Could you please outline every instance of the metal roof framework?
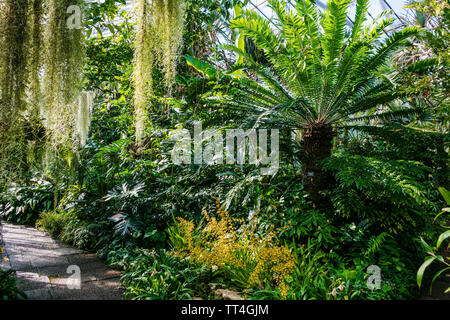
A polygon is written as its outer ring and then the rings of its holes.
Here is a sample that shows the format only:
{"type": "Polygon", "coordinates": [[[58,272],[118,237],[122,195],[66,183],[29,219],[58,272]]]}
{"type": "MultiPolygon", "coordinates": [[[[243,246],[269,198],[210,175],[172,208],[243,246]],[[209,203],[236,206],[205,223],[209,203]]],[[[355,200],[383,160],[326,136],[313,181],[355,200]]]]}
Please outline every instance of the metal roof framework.
{"type": "MultiPolygon", "coordinates": [[[[380,13],[386,10],[390,10],[391,12],[390,16],[394,19],[394,25],[384,32],[386,37],[388,35],[397,29],[405,25],[401,13],[397,12],[401,7],[398,0],[371,0],[368,14],[373,22],[380,13]],[[394,1],[396,6],[394,7],[394,1]]],[[[245,8],[247,9],[256,11],[266,18],[274,29],[279,29],[277,25],[273,21],[275,14],[270,7],[267,0],[249,0],[249,1],[245,8]]],[[[229,27],[228,21],[222,21],[224,20],[216,22],[222,26],[221,28],[218,45],[229,43],[232,41],[232,31],[229,27]]],[[[347,19],[347,23],[349,27],[353,27],[353,19],[356,9],[355,1],[352,1],[347,19]]],[[[136,0],[126,0],[126,5],[122,7],[122,10],[132,12],[137,2],[136,0]]],[[[326,1],[316,0],[316,6],[322,11],[327,9],[326,1]]],[[[221,52],[221,55],[232,60],[233,58],[233,54],[229,52],[221,52]]],[[[288,8],[294,9],[294,0],[286,0],[288,8]]],[[[105,1],[104,0],[87,0],[85,1],[101,3],[105,1]]],[[[106,36],[110,34],[109,30],[105,29],[103,34],[106,36]]],[[[118,18],[111,23],[120,23],[122,19],[118,18]]],[[[409,0],[403,0],[403,1],[405,5],[409,0]]],[[[95,31],[93,35],[97,32],[95,31]]]]}
{"type": "MultiPolygon", "coordinates": [[[[377,15],[379,15],[374,12],[377,10],[370,10],[377,6],[383,10],[390,10],[392,13],[392,15],[395,19],[396,28],[400,26],[400,25],[405,26],[403,19],[399,13],[397,13],[396,9],[390,4],[388,0],[371,0],[371,6],[368,13],[371,19],[375,20],[377,15]]],[[[248,5],[246,9],[255,10],[259,12],[270,21],[273,17],[273,14],[270,14],[270,10],[267,0],[250,0],[248,5]]],[[[326,10],[327,8],[325,1],[316,0],[316,6],[321,10],[326,10]]],[[[347,14],[347,21],[349,26],[353,26],[353,19],[347,14]]],[[[286,0],[289,6],[292,8],[294,7],[292,0],[286,0]]],[[[353,2],[351,9],[355,9],[355,5],[353,2]]],[[[272,22],[272,24],[276,29],[276,27],[272,22]]]]}
{"type": "MultiPolygon", "coordinates": [[[[395,19],[395,23],[399,26],[405,26],[404,20],[401,13],[397,12],[398,10],[398,0],[371,0],[371,8],[369,8],[369,15],[373,21],[377,15],[376,11],[380,12],[382,10],[388,10],[392,11],[392,15],[395,19]],[[392,5],[393,3],[397,4],[396,8],[392,5]]],[[[260,13],[270,21],[273,19],[273,11],[269,8],[267,0],[250,0],[246,7],[246,9],[258,11],[260,13]]],[[[136,0],[126,0],[127,4],[124,8],[125,10],[130,11],[132,10],[135,4],[136,0]]],[[[316,4],[319,9],[324,10],[327,8],[326,1],[316,0],[316,4]]],[[[347,15],[349,26],[353,25],[353,21],[351,17],[347,15]]],[[[89,2],[96,2],[101,3],[105,0],[86,0],[89,2]]],[[[289,7],[294,7],[292,1],[293,0],[287,0],[289,7]]],[[[403,2],[405,5],[408,1],[407,0],[403,2]]],[[[354,2],[352,5],[353,9],[355,5],[354,2]]],[[[271,24],[276,28],[276,27],[272,22],[271,24]]]]}
{"type": "MultiPolygon", "coordinates": [[[[396,0],[371,0],[368,15],[374,21],[380,13],[386,10],[391,11],[390,15],[394,20],[394,24],[388,29],[384,31],[386,36],[406,25],[402,16],[404,13],[401,7],[409,2],[408,0],[402,0],[403,4],[398,5],[400,1],[396,0]]],[[[254,10],[258,12],[268,20],[274,29],[279,29],[272,21],[275,15],[268,4],[268,0],[249,0],[246,9],[250,10],[254,10]]],[[[219,21],[227,30],[221,34],[221,43],[229,43],[231,40],[231,31],[229,27],[228,21],[219,21]]],[[[350,28],[353,24],[353,19],[356,6],[354,0],[350,7],[350,11],[347,17],[347,23],[350,28]]],[[[126,5],[121,9],[132,12],[137,0],[126,0],[126,5]]],[[[316,0],[316,6],[321,10],[327,10],[326,1],[316,0]]],[[[288,7],[293,8],[293,4],[294,0],[286,0],[288,7]]],[[[105,0],[86,0],[89,2],[94,2],[101,3],[105,0]]],[[[111,23],[119,23],[121,19],[117,19],[111,23]]],[[[104,33],[106,35],[110,34],[109,30],[106,29],[104,33]]]]}

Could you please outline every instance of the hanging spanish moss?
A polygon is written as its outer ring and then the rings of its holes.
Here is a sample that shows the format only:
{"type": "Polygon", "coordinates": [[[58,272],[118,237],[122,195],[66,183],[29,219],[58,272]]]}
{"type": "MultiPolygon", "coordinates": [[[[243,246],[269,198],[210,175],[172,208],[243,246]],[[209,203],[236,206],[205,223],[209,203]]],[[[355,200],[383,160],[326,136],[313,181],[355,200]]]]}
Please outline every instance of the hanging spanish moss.
{"type": "Polygon", "coordinates": [[[27,80],[27,51],[25,47],[27,40],[27,12],[29,3],[28,0],[3,0],[0,5],[0,93],[0,181],[4,182],[9,181],[14,178],[21,177],[26,170],[23,123],[22,114],[26,106],[25,99],[25,91],[27,80]]]}
{"type": "Polygon", "coordinates": [[[84,146],[86,143],[88,138],[88,134],[92,117],[93,104],[94,100],[94,92],[83,92],[78,99],[77,112],[76,116],[75,121],[74,141],[77,141],[80,146],[84,146]]]}
{"type": "Polygon", "coordinates": [[[175,76],[177,62],[183,42],[184,21],[185,5],[184,0],[138,0],[138,20],[135,45],[134,72],[135,98],[134,96],[136,119],[136,141],[138,145],[142,143],[145,129],[145,123],[149,109],[150,100],[153,95],[153,73],[155,64],[160,65],[164,75],[165,85],[169,94],[170,94],[175,76]]]}
{"type": "Polygon", "coordinates": [[[41,162],[43,149],[45,146],[45,129],[42,120],[41,114],[43,102],[43,98],[41,80],[42,76],[43,50],[43,36],[44,0],[30,0],[28,25],[27,30],[29,35],[27,45],[27,49],[29,53],[28,66],[29,70],[27,90],[27,106],[24,115],[26,121],[25,130],[26,138],[28,142],[27,161],[30,165],[37,165],[41,162]]]}
{"type": "Polygon", "coordinates": [[[159,55],[158,56],[162,63],[167,89],[171,90],[176,71],[176,67],[179,54],[183,44],[184,19],[185,7],[184,0],[154,0],[154,17],[156,32],[160,39],[159,55]]]}
{"type": "Polygon", "coordinates": [[[93,92],[88,92],[82,91],[73,105],[74,107],[74,113],[71,126],[73,131],[70,136],[71,144],[67,146],[47,143],[42,153],[41,170],[52,176],[53,180],[57,181],[64,176],[76,179],[77,170],[79,163],[79,147],[85,146],[88,138],[88,134],[92,117],[94,94],[93,92]]]}
{"type": "Polygon", "coordinates": [[[155,32],[151,18],[151,3],[147,0],[138,0],[138,23],[136,33],[133,80],[135,88],[134,101],[135,105],[136,139],[137,144],[141,144],[144,136],[145,124],[150,99],[153,94],[153,88],[152,73],[154,62],[154,57],[153,44],[156,39],[155,32]]]}
{"type": "MultiPolygon", "coordinates": [[[[8,115],[12,116],[16,115],[19,111],[24,109],[24,91],[26,84],[26,63],[27,59],[25,47],[27,32],[26,34],[27,18],[28,0],[4,0],[1,5],[1,19],[2,25],[1,30],[2,34],[1,37],[2,41],[1,60],[2,71],[1,76],[1,99],[3,106],[9,109],[8,115]]],[[[6,111],[1,113],[5,115],[6,111]]]]}
{"type": "Polygon", "coordinates": [[[42,40],[43,25],[42,23],[44,11],[43,0],[31,0],[30,10],[29,31],[30,36],[29,43],[29,51],[30,55],[29,62],[29,68],[28,101],[29,116],[31,121],[37,121],[40,116],[40,109],[42,101],[41,81],[42,61],[43,63],[42,51],[43,47],[42,40]]]}
{"type": "Polygon", "coordinates": [[[69,148],[75,145],[73,142],[74,122],[74,114],[76,114],[77,103],[77,99],[81,91],[81,86],[84,51],[84,36],[81,29],[73,28],[69,28],[67,22],[68,17],[67,10],[70,6],[75,5],[82,7],[84,1],[80,0],[48,0],[48,14],[45,32],[46,54],[44,61],[45,77],[44,76],[45,100],[44,114],[46,130],[48,134],[48,140],[50,144],[54,149],[62,148],[69,148]]]}

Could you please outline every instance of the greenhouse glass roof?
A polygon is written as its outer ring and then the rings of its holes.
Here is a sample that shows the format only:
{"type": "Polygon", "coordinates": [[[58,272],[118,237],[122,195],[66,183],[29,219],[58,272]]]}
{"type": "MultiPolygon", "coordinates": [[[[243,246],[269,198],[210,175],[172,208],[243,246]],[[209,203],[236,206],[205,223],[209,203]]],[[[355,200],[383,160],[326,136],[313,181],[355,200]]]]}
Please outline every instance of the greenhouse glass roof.
{"type": "MultiPolygon", "coordinates": [[[[376,19],[384,10],[391,10],[392,12],[389,16],[393,17],[395,22],[387,32],[390,32],[399,27],[402,26],[402,20],[408,10],[403,8],[410,1],[406,0],[370,0],[369,15],[371,19],[376,19]]],[[[268,0],[250,0],[246,8],[250,10],[254,10],[259,12],[267,18],[272,19],[274,14],[268,4],[268,0]]],[[[352,24],[356,6],[356,1],[352,1],[348,18],[348,23],[351,27],[352,24]]],[[[135,6],[136,0],[127,0],[127,4],[124,9],[131,12],[134,6],[135,6]]],[[[316,0],[316,4],[321,10],[325,10],[328,0],[316,0]]],[[[87,0],[91,2],[104,2],[104,0],[87,0]]],[[[296,0],[285,0],[289,3],[294,3],[296,0]]]]}
{"type": "MultiPolygon", "coordinates": [[[[384,10],[393,10],[394,14],[392,15],[398,20],[403,15],[405,10],[403,7],[410,1],[406,0],[371,0],[371,4],[369,10],[370,15],[375,18],[377,16],[384,10]]],[[[272,18],[273,14],[271,10],[268,5],[268,0],[250,0],[248,6],[247,4],[247,9],[253,10],[257,10],[264,14],[268,18],[272,18]]],[[[316,2],[318,7],[322,9],[326,9],[326,0],[322,1],[318,0],[316,2]]],[[[127,0],[127,4],[126,9],[129,10],[133,7],[135,0],[127,0]]],[[[355,5],[356,1],[353,1],[352,8],[352,13],[354,14],[355,5]]],[[[93,0],[96,2],[102,2],[102,0],[93,0]]],[[[289,2],[295,2],[287,0],[289,2]]]]}

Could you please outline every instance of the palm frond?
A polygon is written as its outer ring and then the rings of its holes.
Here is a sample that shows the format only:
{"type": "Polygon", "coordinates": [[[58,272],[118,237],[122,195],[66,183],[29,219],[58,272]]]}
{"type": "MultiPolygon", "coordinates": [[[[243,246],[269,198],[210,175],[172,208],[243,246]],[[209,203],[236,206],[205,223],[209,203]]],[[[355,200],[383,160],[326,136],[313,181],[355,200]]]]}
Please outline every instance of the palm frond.
{"type": "MultiPolygon", "coordinates": [[[[247,51],[233,46],[224,46],[224,48],[237,54],[245,59],[234,67],[253,71],[259,78],[255,81],[242,76],[228,93],[215,101],[222,101],[228,107],[246,109],[249,115],[258,122],[271,121],[294,127],[304,127],[306,123],[326,123],[362,121],[377,119],[386,119],[410,115],[419,115],[420,109],[398,110],[373,114],[378,106],[386,106],[398,98],[398,94],[394,89],[399,74],[388,72],[388,61],[396,50],[407,44],[409,38],[418,34],[418,28],[409,27],[393,34],[385,40],[381,40],[381,33],[393,22],[383,14],[370,27],[365,27],[369,4],[369,0],[357,0],[354,27],[347,31],[347,15],[351,0],[330,0],[324,13],[319,12],[313,0],[292,0],[294,8],[287,6],[288,0],[268,0],[269,4],[276,14],[269,24],[266,18],[254,11],[245,11],[231,23],[231,27],[237,29],[253,40],[257,47],[263,51],[270,63],[269,66],[257,63],[247,51]],[[274,24],[277,30],[272,29],[270,23],[274,24]]],[[[432,65],[430,60],[414,67],[418,70],[432,65]]]]}
{"type": "Polygon", "coordinates": [[[434,68],[438,65],[438,59],[436,58],[432,58],[430,59],[426,59],[418,61],[408,66],[406,70],[411,73],[424,74],[428,72],[434,68]]]}
{"type": "Polygon", "coordinates": [[[380,67],[390,56],[395,50],[405,45],[406,41],[413,36],[418,35],[419,31],[417,27],[407,27],[391,35],[384,43],[381,48],[377,49],[375,54],[369,58],[365,65],[364,73],[358,76],[363,76],[372,71],[380,67]]]}
{"type": "Polygon", "coordinates": [[[398,119],[402,120],[406,118],[408,119],[413,117],[416,118],[420,117],[424,115],[426,111],[422,107],[403,108],[398,110],[391,110],[360,117],[355,118],[352,120],[356,122],[365,121],[375,120],[384,121],[390,121],[398,119]]]}
{"type": "Polygon", "coordinates": [[[363,25],[367,18],[367,14],[370,2],[369,0],[357,0],[356,8],[356,12],[355,16],[354,23],[352,30],[351,39],[352,42],[356,41],[360,39],[362,35],[361,33],[363,29],[363,25]]]}
{"type": "Polygon", "coordinates": [[[253,58],[246,52],[240,49],[235,46],[229,45],[222,45],[221,48],[228,50],[242,56],[246,62],[241,65],[237,65],[234,67],[241,68],[249,68],[260,76],[267,86],[274,91],[275,94],[281,99],[294,99],[291,95],[282,85],[271,72],[268,68],[265,68],[259,64],[255,62],[253,58]]]}
{"type": "Polygon", "coordinates": [[[328,2],[328,9],[325,15],[325,19],[323,23],[324,34],[322,40],[323,57],[325,66],[329,66],[334,60],[338,58],[343,47],[345,35],[347,12],[350,2],[349,0],[336,0],[328,2]]]}

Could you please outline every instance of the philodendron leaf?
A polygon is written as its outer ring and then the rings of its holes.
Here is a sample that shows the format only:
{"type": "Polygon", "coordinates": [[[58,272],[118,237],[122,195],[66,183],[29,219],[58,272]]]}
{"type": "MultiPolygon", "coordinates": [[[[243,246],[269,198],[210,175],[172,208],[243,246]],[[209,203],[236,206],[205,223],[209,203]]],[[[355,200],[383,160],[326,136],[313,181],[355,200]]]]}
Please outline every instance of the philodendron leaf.
{"type": "Polygon", "coordinates": [[[217,70],[211,65],[205,62],[190,56],[184,56],[185,59],[188,65],[192,67],[199,72],[203,74],[209,78],[215,77],[217,73],[217,70]]]}
{"type": "Polygon", "coordinates": [[[419,269],[417,273],[417,283],[420,289],[422,282],[423,276],[426,269],[436,258],[434,257],[427,257],[424,262],[419,269]]]}
{"type": "Polygon", "coordinates": [[[437,242],[437,248],[439,248],[441,246],[442,242],[446,240],[446,239],[450,237],[450,230],[447,231],[440,235],[440,236],[437,242]]]}

